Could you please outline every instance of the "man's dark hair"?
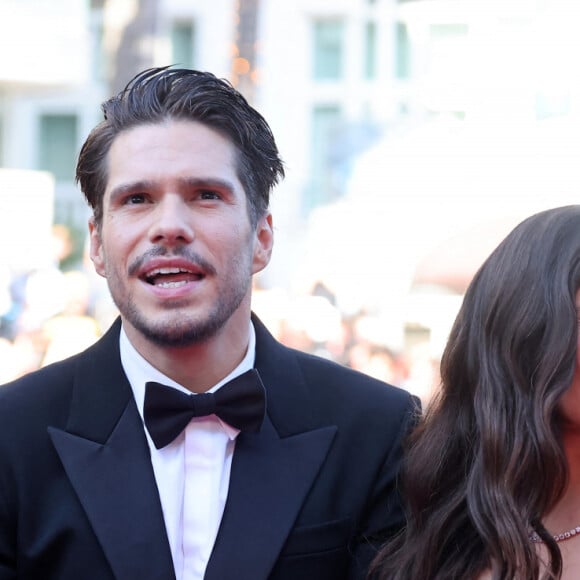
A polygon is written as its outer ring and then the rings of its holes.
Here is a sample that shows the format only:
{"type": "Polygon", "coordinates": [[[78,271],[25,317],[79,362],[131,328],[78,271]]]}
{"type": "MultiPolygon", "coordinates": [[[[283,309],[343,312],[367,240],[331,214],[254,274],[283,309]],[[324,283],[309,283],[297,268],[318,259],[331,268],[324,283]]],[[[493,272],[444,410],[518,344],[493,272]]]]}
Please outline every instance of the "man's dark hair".
{"type": "Polygon", "coordinates": [[[237,148],[237,175],[247,195],[251,223],[254,227],[258,220],[268,210],[270,193],[275,185],[284,175],[284,170],[273,135],[266,121],[227,80],[219,79],[211,73],[187,69],[175,69],[168,67],[147,69],[134,77],[122,92],[101,104],[105,119],[93,129],[81,149],[76,170],[76,179],[92,210],[97,224],[101,222],[103,210],[103,198],[107,182],[107,155],[114,140],[121,132],[140,125],[161,123],[169,119],[195,121],[211,128],[230,140],[237,148]]]}

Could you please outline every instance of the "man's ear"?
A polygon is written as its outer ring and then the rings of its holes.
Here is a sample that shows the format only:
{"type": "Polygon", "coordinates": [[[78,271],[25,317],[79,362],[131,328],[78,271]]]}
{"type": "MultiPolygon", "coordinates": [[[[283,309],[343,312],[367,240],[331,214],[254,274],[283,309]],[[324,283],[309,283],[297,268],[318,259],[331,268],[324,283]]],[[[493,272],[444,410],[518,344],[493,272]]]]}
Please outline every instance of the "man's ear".
{"type": "Polygon", "coordinates": [[[89,232],[89,254],[94,266],[96,272],[101,276],[106,277],[105,270],[105,265],[100,230],[93,217],[91,217],[88,222],[89,232]]]}
{"type": "Polygon", "coordinates": [[[272,252],[274,235],[273,232],[272,217],[271,213],[267,213],[266,215],[259,219],[256,229],[254,251],[253,266],[252,273],[254,274],[264,269],[270,261],[272,252]]]}

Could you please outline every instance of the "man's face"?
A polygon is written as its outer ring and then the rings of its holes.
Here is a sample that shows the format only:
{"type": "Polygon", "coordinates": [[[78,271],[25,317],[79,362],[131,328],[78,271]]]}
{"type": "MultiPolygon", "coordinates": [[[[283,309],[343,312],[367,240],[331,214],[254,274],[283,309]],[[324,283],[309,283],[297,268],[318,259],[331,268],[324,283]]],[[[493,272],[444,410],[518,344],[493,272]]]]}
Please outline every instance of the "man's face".
{"type": "Polygon", "coordinates": [[[112,298],[119,309],[128,337],[159,346],[186,346],[206,341],[228,326],[247,328],[249,312],[251,276],[265,267],[270,259],[272,240],[271,215],[260,218],[255,232],[250,226],[246,195],[236,175],[236,151],[234,145],[218,133],[200,123],[179,120],[159,124],[143,125],[124,131],[114,141],[107,157],[108,180],[103,201],[103,218],[100,227],[90,221],[91,257],[98,273],[107,278],[112,298]]]}

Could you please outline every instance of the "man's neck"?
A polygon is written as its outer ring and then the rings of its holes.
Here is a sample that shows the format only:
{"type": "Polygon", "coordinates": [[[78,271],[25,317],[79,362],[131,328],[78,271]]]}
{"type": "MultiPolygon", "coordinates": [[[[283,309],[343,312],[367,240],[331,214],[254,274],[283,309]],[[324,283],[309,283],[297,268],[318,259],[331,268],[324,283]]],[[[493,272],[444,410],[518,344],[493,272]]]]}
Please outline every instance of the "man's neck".
{"type": "Polygon", "coordinates": [[[242,361],[248,349],[250,324],[249,319],[244,325],[227,323],[218,333],[206,341],[182,347],[172,347],[160,346],[151,342],[129,325],[123,326],[129,340],[138,353],[160,372],[191,391],[197,393],[205,392],[225,377],[242,361]]]}

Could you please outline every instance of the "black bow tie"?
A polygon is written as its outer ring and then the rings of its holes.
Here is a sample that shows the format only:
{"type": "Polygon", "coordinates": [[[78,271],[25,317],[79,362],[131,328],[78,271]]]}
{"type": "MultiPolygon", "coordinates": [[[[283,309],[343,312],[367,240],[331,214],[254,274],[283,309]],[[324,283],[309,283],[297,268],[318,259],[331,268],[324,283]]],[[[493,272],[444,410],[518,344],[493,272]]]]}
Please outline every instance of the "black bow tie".
{"type": "Polygon", "coordinates": [[[255,369],[251,369],[222,386],[214,393],[186,394],[174,388],[154,382],[147,382],[144,404],[144,420],[151,437],[157,449],[163,448],[174,440],[182,431],[193,417],[201,417],[214,414],[231,426],[241,431],[258,432],[264,417],[266,404],[265,390],[259,375],[255,369]]]}

